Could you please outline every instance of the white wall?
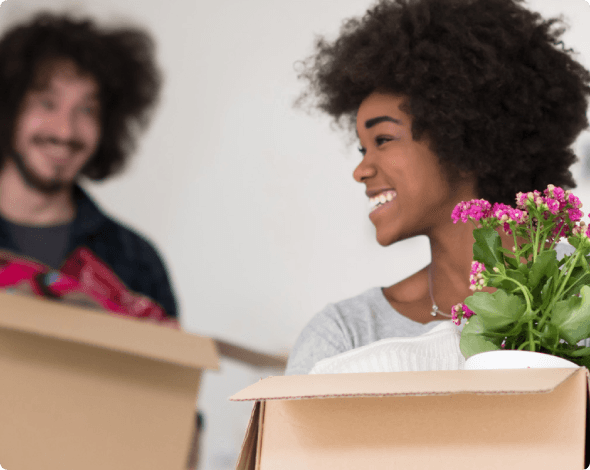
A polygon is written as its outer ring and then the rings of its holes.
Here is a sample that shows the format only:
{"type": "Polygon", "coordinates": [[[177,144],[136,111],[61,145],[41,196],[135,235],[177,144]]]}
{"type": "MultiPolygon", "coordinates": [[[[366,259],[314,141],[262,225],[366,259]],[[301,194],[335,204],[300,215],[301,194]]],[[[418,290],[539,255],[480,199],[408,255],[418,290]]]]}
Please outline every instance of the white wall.
{"type": "MultiPolygon", "coordinates": [[[[178,0],[163,2],[156,0],[7,0],[0,9],[0,30],[40,8],[85,12],[105,21],[129,21],[149,27],[158,43],[158,56],[166,75],[164,96],[155,119],[126,174],[100,185],[86,185],[103,207],[149,236],[158,246],[167,261],[180,303],[183,326],[189,331],[219,337],[268,352],[287,352],[305,323],[327,303],[349,297],[375,285],[390,285],[429,261],[425,240],[416,239],[385,249],[378,246],[367,213],[363,187],[355,183],[350,175],[359,158],[354,145],[347,145],[346,136],[331,129],[328,119],[292,109],[292,103],[302,86],[296,79],[294,63],[310,54],[315,33],[335,35],[343,18],[362,13],[372,2],[365,0],[220,0],[216,1],[178,0]]],[[[199,401],[208,421],[202,469],[233,469],[250,411],[250,405],[229,403],[225,398],[267,374],[224,361],[221,373],[207,373],[199,401]]],[[[587,26],[590,22],[590,8],[584,0],[531,0],[529,5],[545,14],[565,13],[573,25],[565,40],[583,54],[582,61],[590,67],[587,26]]],[[[580,152],[590,145],[587,135],[579,143],[580,152]]],[[[578,194],[590,201],[590,193],[584,188],[578,194]]]]}

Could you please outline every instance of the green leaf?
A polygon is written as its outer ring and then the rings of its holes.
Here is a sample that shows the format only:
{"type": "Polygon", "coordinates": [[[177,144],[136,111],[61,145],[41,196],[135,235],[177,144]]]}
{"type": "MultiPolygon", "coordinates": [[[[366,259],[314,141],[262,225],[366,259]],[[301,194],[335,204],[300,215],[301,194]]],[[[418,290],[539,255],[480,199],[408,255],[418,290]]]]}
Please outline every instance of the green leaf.
{"type": "Polygon", "coordinates": [[[520,265],[519,261],[515,258],[515,253],[511,250],[503,248],[498,249],[504,256],[504,261],[507,265],[513,269],[517,269],[520,265]]]}
{"type": "Polygon", "coordinates": [[[567,357],[567,359],[571,360],[571,361],[576,363],[581,366],[590,369],[590,356],[586,356],[581,358],[567,357]]]}
{"type": "Polygon", "coordinates": [[[582,253],[583,256],[585,256],[589,253],[590,249],[590,244],[587,239],[573,236],[568,238],[568,241],[575,249],[576,247],[576,251],[582,253]]]}
{"type": "Polygon", "coordinates": [[[547,308],[551,301],[554,293],[554,278],[550,277],[545,283],[541,291],[541,295],[542,303],[540,307],[540,311],[544,311],[547,308]]]}
{"type": "Polygon", "coordinates": [[[492,275],[488,283],[488,285],[507,292],[508,293],[515,293],[519,289],[518,285],[510,280],[512,279],[526,286],[528,278],[528,271],[525,265],[520,265],[519,270],[507,269],[502,270],[504,276],[498,276],[492,275]],[[521,272],[524,268],[525,273],[521,272]],[[506,277],[510,278],[506,279],[506,277]]]}
{"type": "Polygon", "coordinates": [[[481,262],[485,265],[487,270],[490,271],[498,264],[504,265],[504,257],[501,251],[501,240],[497,230],[490,228],[478,228],[473,231],[475,242],[473,246],[473,256],[474,260],[481,262]]]}
{"type": "Polygon", "coordinates": [[[511,293],[518,288],[517,285],[512,282],[507,280],[500,277],[495,277],[488,282],[488,286],[496,288],[511,293]]]}
{"type": "Polygon", "coordinates": [[[460,343],[460,348],[463,355],[467,358],[475,354],[483,352],[501,349],[502,337],[491,337],[484,334],[486,330],[481,319],[478,315],[473,315],[465,325],[461,334],[460,343]]]}
{"type": "MultiPolygon", "coordinates": [[[[528,279],[528,271],[527,266],[521,265],[519,269],[517,270],[510,269],[506,271],[506,275],[511,279],[515,280],[521,284],[526,286],[528,279]]],[[[516,284],[512,283],[513,287],[517,287],[516,284]]]]}
{"type": "Polygon", "coordinates": [[[578,357],[589,356],[590,354],[590,347],[581,347],[579,348],[574,350],[570,352],[568,352],[568,355],[572,357],[578,357]]]}
{"type": "Polygon", "coordinates": [[[583,268],[575,268],[572,273],[567,283],[566,288],[566,292],[568,296],[578,294],[582,286],[586,285],[590,285],[590,273],[585,271],[583,268]]]}
{"type": "Polygon", "coordinates": [[[575,265],[576,268],[581,268],[585,271],[588,271],[589,269],[588,261],[585,256],[582,255],[577,258],[575,265]]]}
{"type": "Polygon", "coordinates": [[[559,333],[556,327],[550,323],[546,323],[544,326],[540,336],[538,339],[540,343],[541,351],[546,350],[548,353],[553,354],[557,343],[559,345],[559,333]]]}
{"type": "Polygon", "coordinates": [[[498,290],[494,293],[480,292],[476,292],[465,300],[465,304],[476,314],[479,319],[478,322],[487,330],[497,332],[505,329],[519,320],[526,309],[526,302],[522,297],[512,294],[508,294],[502,290],[498,290]]]}
{"type": "MultiPolygon", "coordinates": [[[[520,246],[520,252],[521,258],[529,259],[532,254],[534,245],[531,243],[527,243],[527,244],[520,246]]],[[[526,233],[521,234],[524,238],[528,238],[530,234],[526,233]]]]}
{"type": "Polygon", "coordinates": [[[538,255],[535,261],[530,268],[528,276],[528,286],[532,291],[542,281],[555,275],[558,271],[558,264],[556,250],[549,250],[538,255]]]}
{"type": "Polygon", "coordinates": [[[560,301],[556,303],[551,314],[551,323],[556,326],[561,336],[571,344],[576,344],[581,340],[590,337],[590,286],[583,286],[580,291],[581,297],[572,296],[566,300],[560,301]]]}

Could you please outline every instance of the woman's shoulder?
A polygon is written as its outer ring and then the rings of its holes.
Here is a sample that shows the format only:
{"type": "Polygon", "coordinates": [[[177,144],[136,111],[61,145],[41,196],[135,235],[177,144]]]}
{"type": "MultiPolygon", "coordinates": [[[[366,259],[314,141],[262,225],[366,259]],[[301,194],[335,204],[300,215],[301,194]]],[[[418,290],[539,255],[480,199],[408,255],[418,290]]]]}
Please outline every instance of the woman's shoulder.
{"type": "Polygon", "coordinates": [[[320,313],[325,312],[327,313],[336,311],[342,314],[350,312],[356,313],[359,312],[369,312],[377,309],[381,310],[386,309],[391,309],[384,295],[381,287],[373,287],[349,298],[328,304],[320,313]]]}
{"type": "Polygon", "coordinates": [[[354,296],[335,302],[329,303],[314,315],[310,319],[306,327],[307,330],[321,331],[326,332],[326,330],[350,333],[350,331],[357,329],[355,325],[362,324],[369,322],[374,322],[376,318],[395,312],[386,300],[381,287],[373,287],[354,296]]]}
{"type": "Polygon", "coordinates": [[[313,316],[300,334],[291,352],[286,374],[307,374],[316,362],[324,358],[358,347],[359,343],[365,343],[366,330],[375,331],[375,327],[367,326],[373,323],[377,312],[382,310],[387,303],[379,286],[367,290],[353,297],[329,304],[313,316]]]}

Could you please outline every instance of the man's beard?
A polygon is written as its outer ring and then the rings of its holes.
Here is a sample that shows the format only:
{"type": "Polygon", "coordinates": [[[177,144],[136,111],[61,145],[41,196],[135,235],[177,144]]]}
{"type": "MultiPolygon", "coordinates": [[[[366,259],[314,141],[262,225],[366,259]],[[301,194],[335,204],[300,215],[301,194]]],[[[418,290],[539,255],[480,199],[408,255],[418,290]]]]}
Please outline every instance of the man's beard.
{"type": "MultiPolygon", "coordinates": [[[[38,176],[35,171],[28,166],[25,158],[19,153],[12,149],[9,156],[15,164],[22,178],[28,186],[46,195],[50,195],[55,194],[74,185],[72,181],[66,181],[60,178],[61,169],[58,170],[53,178],[49,179],[44,179],[38,176]]],[[[33,142],[37,144],[41,144],[45,141],[50,141],[54,143],[59,139],[51,138],[44,138],[37,136],[33,138],[33,142]]],[[[63,144],[71,147],[76,150],[83,148],[83,144],[79,142],[67,142],[63,144]]]]}

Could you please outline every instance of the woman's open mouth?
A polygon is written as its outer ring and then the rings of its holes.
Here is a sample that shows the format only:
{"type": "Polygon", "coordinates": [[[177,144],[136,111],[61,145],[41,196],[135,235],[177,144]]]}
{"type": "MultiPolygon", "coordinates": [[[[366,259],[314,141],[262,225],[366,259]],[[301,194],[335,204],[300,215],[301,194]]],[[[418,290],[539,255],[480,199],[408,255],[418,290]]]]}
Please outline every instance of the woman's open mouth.
{"type": "Polygon", "coordinates": [[[386,190],[370,198],[369,199],[369,205],[371,214],[380,207],[392,201],[397,195],[396,191],[392,190],[386,190]]]}

